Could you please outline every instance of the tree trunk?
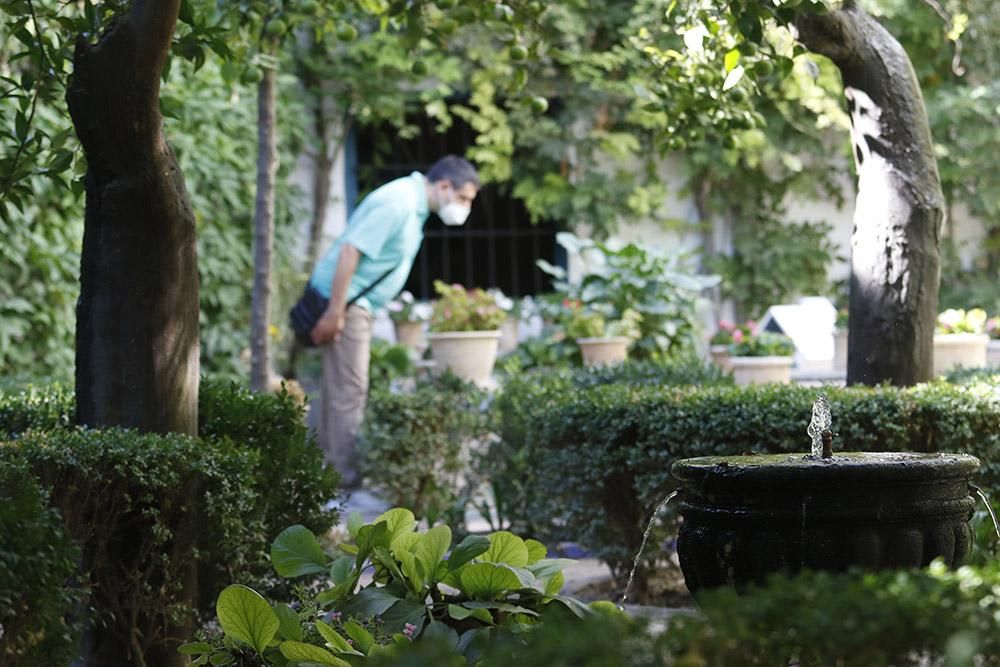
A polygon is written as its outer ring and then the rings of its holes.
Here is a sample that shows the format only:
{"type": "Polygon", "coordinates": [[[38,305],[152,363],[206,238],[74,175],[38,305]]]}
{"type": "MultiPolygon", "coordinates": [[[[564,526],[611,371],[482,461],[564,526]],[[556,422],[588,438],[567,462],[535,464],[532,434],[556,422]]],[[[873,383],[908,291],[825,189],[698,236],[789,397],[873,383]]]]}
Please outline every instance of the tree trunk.
{"type": "Polygon", "coordinates": [[[269,390],[271,368],[269,337],[269,321],[271,294],[272,253],[274,233],[275,183],[278,164],[276,116],[276,70],[266,67],[258,91],[258,158],[256,203],[254,222],[254,276],[251,319],[251,389],[260,392],[269,390]]]}
{"type": "MultiPolygon", "coordinates": [[[[160,75],[165,64],[178,15],[180,0],[134,0],[130,9],[93,45],[80,36],[74,54],[74,71],[65,95],[75,128],[87,157],[85,221],[77,318],[76,361],[76,422],[90,427],[121,426],[148,432],[177,432],[196,435],[199,370],[199,292],[195,224],[180,168],[164,137],[159,106],[160,75]]],[[[156,665],[185,665],[175,648],[194,631],[190,616],[176,627],[156,618],[117,618],[109,625],[92,628],[85,644],[87,665],[145,665],[150,659],[133,630],[139,622],[148,625],[147,641],[159,641],[156,665]]],[[[126,554],[135,542],[125,530],[114,538],[126,554]]],[[[195,599],[195,590],[187,590],[187,603],[195,599]]]]}
{"type": "Polygon", "coordinates": [[[81,265],[81,290],[77,308],[76,371],[77,423],[89,426],[123,426],[150,432],[197,433],[197,396],[199,376],[199,304],[195,225],[181,171],[163,135],[158,100],[161,74],[176,21],[180,0],[136,0],[131,11],[94,45],[80,37],[74,54],[74,71],[66,97],[75,128],[87,157],[85,225],[81,265]]]}
{"type": "Polygon", "coordinates": [[[852,136],[858,176],[851,263],[848,383],[910,385],[932,378],[933,335],[937,311],[940,270],[940,238],[945,209],[934,151],[921,91],[909,58],[897,41],[876,21],[848,0],[842,9],[826,15],[806,15],[797,22],[802,42],[813,51],[829,57],[840,69],[852,122],[852,136]]]}

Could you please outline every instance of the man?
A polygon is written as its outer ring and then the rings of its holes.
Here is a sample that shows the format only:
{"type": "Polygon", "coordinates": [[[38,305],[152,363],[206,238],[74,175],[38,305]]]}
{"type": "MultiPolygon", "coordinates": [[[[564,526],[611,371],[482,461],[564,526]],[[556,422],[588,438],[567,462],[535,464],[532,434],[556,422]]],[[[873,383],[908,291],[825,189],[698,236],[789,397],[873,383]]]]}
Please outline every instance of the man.
{"type": "Polygon", "coordinates": [[[311,332],[312,341],[322,349],[324,379],[322,388],[319,421],[319,439],[328,463],[335,465],[342,474],[344,487],[353,488],[359,483],[355,446],[367,398],[372,315],[398,294],[404,286],[423,238],[423,226],[430,212],[434,212],[447,225],[464,225],[480,186],[477,172],[469,162],[457,156],[446,156],[435,163],[425,175],[417,172],[390,182],[371,192],[349,217],[347,228],[316,266],[309,284],[329,300],[329,305],[311,332]]]}

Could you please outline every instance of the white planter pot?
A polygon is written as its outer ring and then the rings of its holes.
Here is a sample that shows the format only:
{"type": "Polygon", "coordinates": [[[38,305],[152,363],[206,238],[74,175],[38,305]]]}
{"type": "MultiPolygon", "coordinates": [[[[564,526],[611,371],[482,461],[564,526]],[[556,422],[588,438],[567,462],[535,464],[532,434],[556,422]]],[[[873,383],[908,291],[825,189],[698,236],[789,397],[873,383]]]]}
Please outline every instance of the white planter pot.
{"type": "Polygon", "coordinates": [[[991,340],[988,345],[987,352],[987,362],[990,367],[1000,367],[1000,340],[991,340]]]}
{"type": "Polygon", "coordinates": [[[728,345],[711,345],[709,349],[711,361],[717,366],[724,371],[727,371],[731,369],[729,361],[730,358],[728,345]]]}
{"type": "Polygon", "coordinates": [[[791,382],[791,370],[793,363],[793,356],[742,357],[730,356],[729,361],[735,382],[739,385],[774,383],[786,384],[791,382]]]}
{"type": "Polygon", "coordinates": [[[423,325],[421,322],[393,321],[397,343],[415,351],[422,350],[426,345],[423,332],[423,325]]]}
{"type": "Polygon", "coordinates": [[[581,350],[584,365],[588,367],[602,367],[620,364],[627,359],[627,352],[631,339],[624,337],[597,337],[593,338],[580,338],[576,340],[581,350]]]}
{"type": "Polygon", "coordinates": [[[490,331],[448,332],[429,333],[427,336],[437,368],[441,370],[448,369],[461,378],[474,383],[482,387],[486,386],[492,372],[497,355],[499,341],[501,334],[500,330],[490,331]]]}
{"type": "Polygon", "coordinates": [[[833,332],[834,347],[833,366],[835,371],[846,372],[847,366],[848,344],[848,331],[838,329],[833,332]]]}
{"type": "Polygon", "coordinates": [[[499,353],[501,355],[514,350],[518,346],[519,340],[519,320],[516,318],[508,317],[501,326],[501,336],[499,344],[499,353]]]}
{"type": "Polygon", "coordinates": [[[943,374],[958,367],[969,368],[978,368],[986,366],[989,337],[985,334],[958,333],[958,334],[936,334],[933,340],[934,372],[935,376],[943,374]]]}

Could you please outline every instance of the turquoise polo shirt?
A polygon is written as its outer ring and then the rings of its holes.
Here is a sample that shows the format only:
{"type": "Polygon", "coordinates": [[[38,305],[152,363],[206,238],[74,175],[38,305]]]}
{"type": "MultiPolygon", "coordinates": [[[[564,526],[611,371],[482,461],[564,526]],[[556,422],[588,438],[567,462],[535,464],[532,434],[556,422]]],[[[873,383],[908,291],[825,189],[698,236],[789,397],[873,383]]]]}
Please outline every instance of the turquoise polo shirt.
{"type": "Polygon", "coordinates": [[[392,181],[369,193],[349,217],[345,231],[317,264],[310,279],[310,284],[325,297],[329,298],[337,264],[343,244],[348,242],[362,253],[357,268],[349,287],[347,298],[349,301],[389,270],[395,268],[385,279],[355,303],[372,313],[383,307],[403,289],[423,239],[423,226],[429,214],[425,178],[419,171],[392,181]]]}

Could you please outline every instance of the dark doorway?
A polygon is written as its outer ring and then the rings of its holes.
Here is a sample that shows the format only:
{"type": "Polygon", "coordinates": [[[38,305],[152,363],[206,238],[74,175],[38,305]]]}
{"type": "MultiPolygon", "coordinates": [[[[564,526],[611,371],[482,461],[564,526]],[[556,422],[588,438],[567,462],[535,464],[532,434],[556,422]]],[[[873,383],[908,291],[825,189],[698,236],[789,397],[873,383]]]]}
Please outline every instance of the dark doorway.
{"type": "MultiPolygon", "coordinates": [[[[470,287],[497,287],[510,296],[534,295],[552,290],[551,279],[534,265],[537,258],[556,262],[555,223],[547,222],[533,225],[522,202],[511,197],[505,189],[494,184],[483,186],[464,227],[446,227],[433,213],[425,225],[425,238],[405,288],[419,299],[434,298],[433,282],[437,279],[470,287]]],[[[400,138],[395,128],[382,126],[359,128],[356,135],[357,185],[362,194],[392,179],[417,171],[426,171],[435,160],[447,154],[464,155],[468,147],[474,145],[475,132],[458,117],[446,132],[439,134],[434,120],[421,115],[410,119],[420,130],[416,137],[409,139],[400,138]]]]}

